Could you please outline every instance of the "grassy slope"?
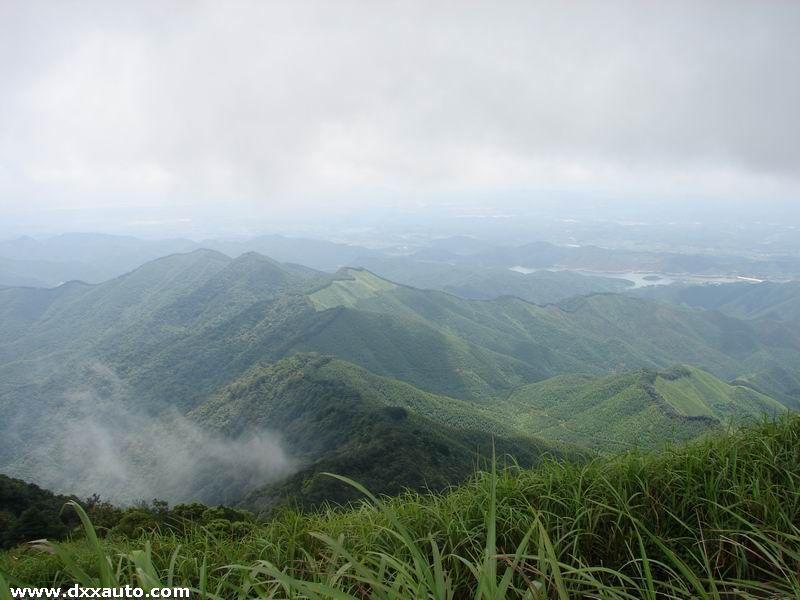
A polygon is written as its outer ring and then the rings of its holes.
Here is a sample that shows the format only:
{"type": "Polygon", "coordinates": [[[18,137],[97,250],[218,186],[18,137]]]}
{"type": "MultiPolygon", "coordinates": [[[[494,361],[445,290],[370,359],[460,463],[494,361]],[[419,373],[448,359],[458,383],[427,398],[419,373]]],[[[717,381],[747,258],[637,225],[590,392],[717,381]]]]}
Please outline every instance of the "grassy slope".
{"type": "MultiPolygon", "coordinates": [[[[795,598],[800,587],[796,566],[800,551],[795,524],[800,520],[797,482],[800,478],[800,418],[795,416],[660,454],[626,454],[579,465],[549,462],[531,471],[504,471],[495,478],[487,473],[446,494],[419,496],[412,493],[385,501],[378,509],[365,505],[307,514],[285,511],[244,537],[218,534],[211,544],[204,529],[154,533],[143,539],[107,539],[99,549],[120,565],[119,576],[109,577],[106,584],[138,583],[137,572],[165,582],[171,562],[174,585],[201,586],[210,591],[231,598],[259,587],[262,596],[276,598],[312,592],[309,585],[330,586],[316,589],[318,597],[333,597],[331,587],[356,597],[408,598],[413,597],[529,598],[533,597],[672,598],[795,598]],[[497,591],[506,572],[511,586],[504,592],[497,591]],[[132,552],[151,542],[147,557],[132,552]]],[[[14,581],[49,585],[77,580],[53,554],[16,552],[0,556],[0,570],[14,581]]],[[[62,548],[78,566],[92,572],[98,556],[88,543],[78,540],[62,548]]]]}
{"type": "Polygon", "coordinates": [[[728,384],[700,370],[689,367],[682,367],[658,376],[654,386],[656,390],[680,415],[690,417],[709,417],[725,421],[729,419],[752,417],[762,414],[773,415],[785,409],[782,405],[769,397],[744,386],[728,384]]]}
{"type": "Polygon", "coordinates": [[[778,414],[786,410],[780,403],[744,386],[730,385],[698,369],[687,367],[677,367],[666,372],[640,371],[603,377],[561,376],[525,386],[515,391],[503,404],[502,411],[511,415],[532,435],[546,439],[564,441],[603,450],[631,447],[656,447],[672,441],[685,441],[734,422],[767,414],[778,414]]]}
{"type": "Polygon", "coordinates": [[[352,307],[357,305],[360,300],[380,297],[380,292],[394,289],[398,286],[367,271],[353,270],[345,270],[346,278],[335,278],[331,283],[309,295],[310,300],[317,310],[323,310],[340,306],[352,307]]]}
{"type": "Polygon", "coordinates": [[[332,309],[332,318],[327,326],[297,344],[297,350],[331,354],[364,367],[378,374],[399,379],[431,392],[469,399],[484,401],[495,396],[499,392],[542,375],[535,368],[512,356],[500,354],[447,331],[443,331],[417,319],[390,314],[350,309],[332,309]]]}

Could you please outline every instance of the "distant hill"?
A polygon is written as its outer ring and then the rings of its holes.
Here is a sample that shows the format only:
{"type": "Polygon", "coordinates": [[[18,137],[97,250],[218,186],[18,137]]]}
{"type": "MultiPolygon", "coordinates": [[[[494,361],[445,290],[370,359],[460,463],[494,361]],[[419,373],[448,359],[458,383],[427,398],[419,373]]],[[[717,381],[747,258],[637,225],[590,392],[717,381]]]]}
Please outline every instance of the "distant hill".
{"type": "Polygon", "coordinates": [[[445,240],[437,240],[427,246],[416,251],[412,256],[416,259],[472,266],[495,267],[561,268],[604,272],[627,271],[657,272],[714,276],[738,275],[765,278],[800,277],[800,259],[795,256],[778,256],[761,259],[756,259],[739,256],[721,256],[637,250],[601,247],[592,245],[574,246],[563,246],[540,241],[514,246],[488,245],[483,241],[460,237],[450,244],[445,240]]]}
{"type": "Polygon", "coordinates": [[[562,274],[555,275],[542,273],[529,280],[506,272],[511,267],[519,266],[536,269],[574,270],[607,272],[632,271],[721,276],[737,275],[764,278],[783,278],[800,277],[800,259],[793,256],[776,256],[760,259],[738,256],[718,256],[635,250],[594,246],[556,245],[541,240],[511,247],[466,236],[434,239],[422,247],[377,249],[325,240],[271,234],[240,240],[210,239],[198,241],[183,239],[146,240],[133,237],[90,233],[71,233],[42,239],[27,237],[0,241],[0,286],[30,285],[40,287],[52,287],[71,280],[98,283],[121,275],[157,258],[202,249],[215,250],[234,258],[249,252],[257,252],[279,261],[331,273],[345,267],[365,267],[389,279],[412,286],[439,289],[468,298],[492,298],[504,295],[514,295],[538,303],[552,302],[567,296],[584,293],[620,291],[625,282],[598,279],[591,282],[562,274]]]}
{"type": "Polygon", "coordinates": [[[419,288],[440,290],[468,299],[492,299],[504,296],[515,296],[537,304],[553,303],[573,296],[593,293],[622,292],[633,284],[623,279],[583,275],[567,271],[541,271],[525,274],[501,267],[468,266],[418,260],[405,257],[379,257],[367,258],[359,257],[352,266],[364,267],[382,277],[399,283],[419,288]]]}
{"type": "Polygon", "coordinates": [[[666,371],[641,370],[623,374],[600,377],[565,375],[528,385],[514,391],[504,403],[505,409],[530,434],[546,439],[575,443],[595,449],[617,450],[635,447],[658,447],[667,442],[685,441],[724,426],[758,418],[762,415],[779,415],[787,410],[782,404],[746,386],[728,384],[698,369],[686,366],[678,366],[666,371]]]}
{"type": "Polygon", "coordinates": [[[92,283],[98,283],[132,270],[149,261],[171,254],[190,251],[199,248],[195,242],[183,239],[145,240],[129,236],[120,236],[90,233],[70,233],[43,239],[36,239],[28,237],[0,241],[0,284],[13,285],[12,275],[22,267],[26,268],[27,276],[34,280],[36,285],[51,287],[70,280],[77,279],[92,283]]]}
{"type": "Polygon", "coordinates": [[[383,252],[355,245],[331,242],[326,240],[290,237],[279,235],[264,235],[241,241],[207,240],[201,242],[201,246],[217,250],[234,257],[247,252],[255,252],[271,257],[279,262],[296,263],[322,271],[333,272],[343,267],[355,265],[358,257],[380,256],[383,252]]]}
{"type": "Polygon", "coordinates": [[[146,240],[133,237],[90,233],[72,233],[41,239],[26,237],[0,241],[0,286],[20,286],[52,287],[71,280],[99,283],[121,275],[157,258],[202,249],[215,250],[234,258],[249,252],[257,252],[283,263],[293,263],[317,271],[333,272],[345,267],[365,267],[391,280],[418,287],[440,289],[468,298],[491,298],[511,294],[538,303],[554,302],[573,294],[620,291],[625,281],[581,280],[574,275],[538,273],[529,279],[507,272],[510,267],[519,266],[537,269],[599,271],[644,271],[716,276],[740,275],[764,278],[800,277],[800,259],[792,256],[777,256],[761,259],[736,256],[716,256],[584,246],[562,246],[540,241],[514,246],[501,245],[466,236],[436,239],[421,247],[376,249],[318,239],[272,235],[263,235],[241,240],[211,239],[196,241],[185,239],[146,240]]]}
{"type": "Polygon", "coordinates": [[[79,280],[89,283],[99,283],[127,273],[150,261],[177,253],[186,253],[202,249],[215,250],[234,258],[250,252],[256,252],[270,256],[279,261],[296,264],[300,268],[333,272],[342,267],[354,264],[355,257],[369,257],[378,252],[362,247],[319,240],[271,235],[255,237],[244,241],[206,240],[199,242],[183,239],[147,240],[134,237],[89,233],[70,233],[42,239],[27,237],[0,241],[0,286],[20,286],[53,287],[70,280],[79,280]]]}
{"type": "Polygon", "coordinates": [[[90,275],[90,271],[85,269],[80,265],[72,265],[42,261],[20,260],[0,257],[0,285],[18,287],[51,287],[70,279],[82,279],[90,275]]]}
{"type": "Polygon", "coordinates": [[[668,301],[693,307],[719,311],[734,317],[749,319],[787,320],[800,323],[800,281],[782,283],[770,282],[691,285],[678,285],[646,287],[636,292],[640,296],[668,301]]]}

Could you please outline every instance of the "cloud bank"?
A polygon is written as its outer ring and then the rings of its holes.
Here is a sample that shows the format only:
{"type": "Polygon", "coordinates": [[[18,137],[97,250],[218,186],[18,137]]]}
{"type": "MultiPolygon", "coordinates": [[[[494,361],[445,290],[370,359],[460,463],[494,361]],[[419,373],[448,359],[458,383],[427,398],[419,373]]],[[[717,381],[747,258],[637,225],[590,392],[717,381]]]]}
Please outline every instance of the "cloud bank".
{"type": "Polygon", "coordinates": [[[505,190],[574,190],[621,196],[786,199],[800,191],[800,4],[795,2],[407,2],[5,2],[0,9],[0,203],[3,212],[112,207],[223,206],[232,212],[354,209],[379,201],[413,202],[468,190],[500,194],[505,190]]]}
{"type": "Polygon", "coordinates": [[[29,413],[14,415],[0,426],[0,435],[34,441],[18,459],[4,465],[3,470],[9,475],[33,481],[47,488],[85,498],[97,492],[105,498],[121,505],[156,498],[174,503],[197,500],[208,504],[233,503],[249,491],[276,481],[290,474],[296,466],[284,450],[277,434],[266,430],[252,431],[235,438],[225,437],[174,411],[149,414],[137,401],[137,397],[111,369],[102,363],[84,364],[89,381],[58,396],[58,403],[47,409],[48,415],[31,423],[29,413]]]}

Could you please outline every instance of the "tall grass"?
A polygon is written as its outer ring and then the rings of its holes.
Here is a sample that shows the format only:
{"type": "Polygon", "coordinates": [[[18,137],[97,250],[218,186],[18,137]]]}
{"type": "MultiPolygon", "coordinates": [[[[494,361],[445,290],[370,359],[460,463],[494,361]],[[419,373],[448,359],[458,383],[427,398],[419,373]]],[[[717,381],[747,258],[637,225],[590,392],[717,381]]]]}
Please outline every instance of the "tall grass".
{"type": "Polygon", "coordinates": [[[703,442],[654,454],[631,453],[578,465],[552,461],[532,471],[509,469],[480,473],[468,483],[443,494],[377,498],[354,482],[367,499],[355,505],[305,515],[288,508],[243,538],[216,535],[198,528],[182,531],[156,531],[138,540],[98,539],[80,507],[86,538],[62,544],[47,544],[48,555],[34,549],[9,553],[0,559],[0,567],[9,583],[27,581],[37,584],[79,582],[88,585],[187,585],[208,598],[484,598],[648,598],[800,598],[800,418],[792,416],[703,442]]]}

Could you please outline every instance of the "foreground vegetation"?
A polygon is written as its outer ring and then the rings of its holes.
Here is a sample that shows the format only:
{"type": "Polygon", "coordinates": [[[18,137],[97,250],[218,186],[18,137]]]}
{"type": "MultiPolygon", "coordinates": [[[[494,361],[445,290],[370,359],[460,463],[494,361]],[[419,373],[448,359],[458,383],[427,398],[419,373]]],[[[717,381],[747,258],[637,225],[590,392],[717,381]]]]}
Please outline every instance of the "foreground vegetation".
{"type": "Polygon", "coordinates": [[[209,597],[396,598],[563,598],[580,597],[625,598],[779,598],[800,596],[800,418],[794,416],[657,454],[628,454],[581,464],[548,462],[534,470],[506,469],[478,474],[471,482],[440,495],[409,494],[389,499],[372,498],[356,505],[306,514],[286,509],[265,523],[236,527],[223,519],[200,526],[190,518],[140,534],[114,532],[97,540],[87,517],[83,520],[88,534],[64,543],[46,545],[46,551],[22,547],[1,556],[0,570],[10,584],[86,584],[189,585],[209,597]]]}
{"type": "Polygon", "coordinates": [[[61,510],[65,503],[74,498],[54,494],[35,485],[0,475],[0,550],[7,549],[29,540],[41,538],[61,539],[69,534],[71,529],[79,524],[79,519],[74,513],[61,510]]]}

